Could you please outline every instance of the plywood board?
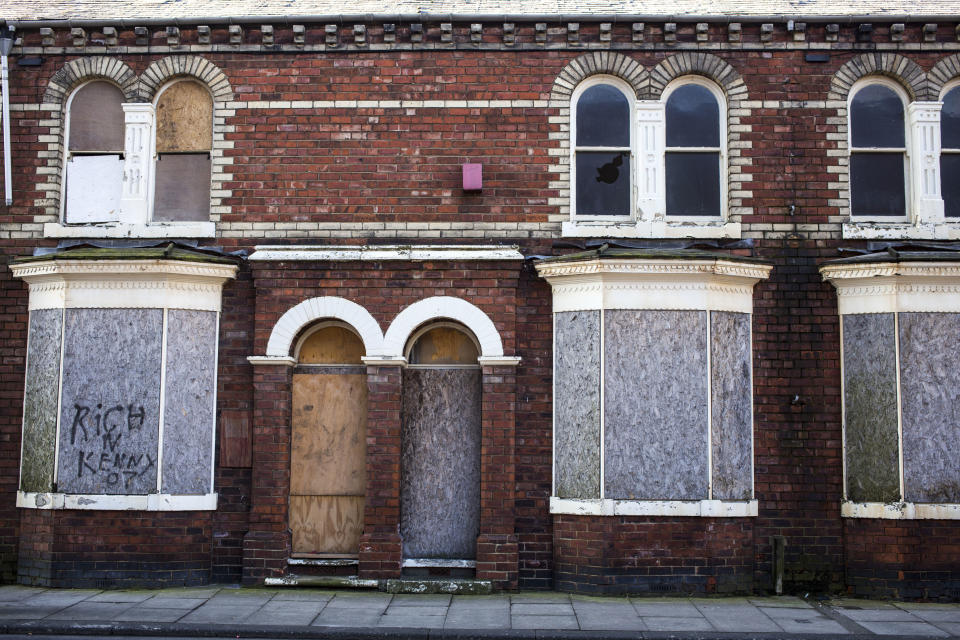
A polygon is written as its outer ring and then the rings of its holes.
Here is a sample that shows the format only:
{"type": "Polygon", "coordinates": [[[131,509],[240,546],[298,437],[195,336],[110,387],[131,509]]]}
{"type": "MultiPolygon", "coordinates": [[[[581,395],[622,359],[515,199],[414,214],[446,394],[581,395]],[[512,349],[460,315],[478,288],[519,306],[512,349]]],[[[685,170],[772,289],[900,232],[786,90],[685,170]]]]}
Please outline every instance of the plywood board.
{"type": "Polygon", "coordinates": [[[92,82],[85,85],[77,91],[70,103],[70,117],[69,150],[74,151],[122,152],[124,148],[124,126],[125,118],[122,106],[124,99],[123,93],[115,86],[107,82],[92,82]]]}
{"type": "Polygon", "coordinates": [[[362,532],[363,514],[365,498],[361,496],[290,496],[290,525],[292,532],[292,551],[299,554],[308,553],[324,553],[357,554],[359,545],[359,539],[362,532]]]}
{"type": "Polygon", "coordinates": [[[154,208],[154,220],[164,222],[173,222],[208,221],[210,212],[211,160],[208,153],[190,153],[188,154],[158,154],[156,165],[154,208]]]}
{"type": "Polygon", "coordinates": [[[291,495],[364,495],[366,488],[365,472],[367,387],[365,374],[294,374],[293,379],[293,397],[291,475],[291,495]]]}
{"type": "Polygon", "coordinates": [[[450,327],[438,327],[427,332],[418,338],[410,353],[410,363],[428,365],[457,364],[467,364],[476,365],[478,357],[477,347],[471,339],[461,331],[450,327]]]}
{"type": "Polygon", "coordinates": [[[331,326],[320,329],[312,334],[305,340],[300,348],[298,360],[299,364],[363,364],[361,359],[365,354],[365,348],[363,343],[357,335],[343,327],[331,326]]]}
{"type": "Polygon", "coordinates": [[[119,155],[91,155],[89,156],[72,156],[67,163],[66,206],[65,210],[66,222],[73,224],[118,221],[120,201],[122,193],[123,161],[119,155]]]}
{"type": "Polygon", "coordinates": [[[164,91],[158,100],[156,113],[157,125],[157,152],[184,151],[207,151],[211,149],[213,116],[212,99],[208,91],[198,83],[189,81],[175,83],[164,91]]]}

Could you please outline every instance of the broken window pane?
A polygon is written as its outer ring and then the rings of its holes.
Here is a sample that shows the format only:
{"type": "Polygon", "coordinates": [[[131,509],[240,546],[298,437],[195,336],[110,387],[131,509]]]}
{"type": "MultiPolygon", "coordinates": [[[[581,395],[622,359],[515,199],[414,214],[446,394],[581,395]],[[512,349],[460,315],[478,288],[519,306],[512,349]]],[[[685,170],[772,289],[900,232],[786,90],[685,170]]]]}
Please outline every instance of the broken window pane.
{"type": "Polygon", "coordinates": [[[900,97],[889,87],[872,83],[857,92],[851,103],[850,112],[852,134],[851,138],[853,147],[870,148],[900,148],[905,146],[904,117],[904,108],[900,97]]]}
{"type": "Polygon", "coordinates": [[[671,215],[693,215],[716,216],[721,215],[720,200],[720,169],[719,162],[720,154],[716,152],[667,152],[665,159],[666,195],[666,214],[671,215]]]}
{"type": "Polygon", "coordinates": [[[630,214],[630,155],[626,152],[578,152],[576,156],[576,211],[578,215],[621,215],[626,216],[630,214]]]}
{"type": "Polygon", "coordinates": [[[854,215],[887,216],[904,216],[906,211],[905,198],[904,155],[900,153],[853,153],[851,157],[850,169],[851,183],[851,210],[854,215]]]}
{"type": "Polygon", "coordinates": [[[628,100],[622,92],[613,86],[600,84],[593,86],[584,91],[578,99],[576,115],[577,119],[576,142],[577,146],[630,147],[630,109],[628,100]]]}
{"type": "Polygon", "coordinates": [[[113,152],[122,153],[124,149],[124,115],[122,105],[124,97],[119,88],[107,82],[98,81],[83,85],[74,95],[69,106],[69,151],[74,152],[113,152]]]}
{"type": "Polygon", "coordinates": [[[666,107],[666,147],[720,147],[719,120],[719,108],[716,98],[710,90],[703,86],[695,84],[685,84],[673,91],[667,100],[666,107]]]}

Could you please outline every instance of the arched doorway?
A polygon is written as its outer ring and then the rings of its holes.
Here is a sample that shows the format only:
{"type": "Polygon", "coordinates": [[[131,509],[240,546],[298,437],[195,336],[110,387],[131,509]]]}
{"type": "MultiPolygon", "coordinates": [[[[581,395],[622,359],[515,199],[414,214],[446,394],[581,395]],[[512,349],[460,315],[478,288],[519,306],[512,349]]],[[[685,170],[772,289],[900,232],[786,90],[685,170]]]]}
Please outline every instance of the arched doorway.
{"type": "Polygon", "coordinates": [[[479,347],[476,338],[462,325],[446,322],[434,322],[414,332],[406,347],[407,366],[403,374],[401,461],[401,530],[405,566],[459,566],[445,561],[475,559],[480,519],[481,371],[478,363],[479,347]]]}
{"type": "Polygon", "coordinates": [[[318,323],[305,332],[295,351],[297,362],[292,381],[292,418],[290,504],[289,516],[293,555],[301,557],[356,557],[362,528],[366,485],[366,446],[367,392],[366,369],[361,360],[365,353],[363,341],[347,324],[335,321],[318,323]]]}

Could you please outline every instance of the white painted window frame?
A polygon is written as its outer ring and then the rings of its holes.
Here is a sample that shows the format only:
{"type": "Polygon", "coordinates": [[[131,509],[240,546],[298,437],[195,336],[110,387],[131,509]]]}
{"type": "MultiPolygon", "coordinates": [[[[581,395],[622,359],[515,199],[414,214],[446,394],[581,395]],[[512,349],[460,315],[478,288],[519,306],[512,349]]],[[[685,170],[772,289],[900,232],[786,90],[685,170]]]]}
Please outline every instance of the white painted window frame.
{"type": "MultiPolygon", "coordinates": [[[[942,185],[943,177],[940,166],[940,158],[943,154],[954,155],[960,155],[960,147],[956,148],[944,148],[942,142],[942,118],[940,121],[941,125],[936,136],[937,152],[936,163],[936,183],[939,189],[938,193],[942,199],[942,185]]],[[[939,97],[939,103],[942,111],[945,96],[951,91],[955,89],[960,89],[960,78],[956,78],[943,85],[939,97]]],[[[945,201],[942,208],[943,212],[943,221],[950,222],[960,223],[960,218],[947,218],[945,215],[945,201]]]]}
{"type": "Polygon", "coordinates": [[[637,122],[635,117],[637,100],[633,88],[622,79],[609,75],[595,75],[586,79],[578,85],[571,96],[570,107],[570,134],[572,141],[570,148],[570,176],[571,218],[573,222],[591,222],[614,226],[635,224],[637,209],[637,122]],[[582,215],[577,212],[576,171],[577,152],[591,152],[589,151],[630,152],[629,173],[630,189],[629,215],[582,215]],[[601,85],[611,86],[621,92],[628,101],[629,135],[629,145],[625,147],[581,147],[577,138],[577,113],[579,100],[586,90],[601,85]]]}
{"type": "MultiPolygon", "coordinates": [[[[904,87],[897,82],[883,76],[868,76],[855,83],[848,94],[847,105],[847,163],[854,153],[901,151],[897,148],[884,149],[854,148],[852,144],[851,107],[855,94],[869,85],[881,85],[893,90],[904,104],[905,147],[901,150],[904,154],[905,202],[907,209],[902,217],[878,216],[855,216],[852,211],[852,174],[848,179],[848,221],[843,224],[843,238],[848,239],[930,239],[945,240],[960,239],[960,220],[947,220],[944,215],[944,203],[942,198],[940,169],[941,143],[940,121],[943,102],[911,101],[904,87]]],[[[941,95],[960,84],[959,78],[945,85],[941,95]]]]}
{"type": "MultiPolygon", "coordinates": [[[[44,236],[54,238],[206,238],[215,236],[215,224],[211,222],[153,222],[156,151],[156,133],[155,110],[157,101],[164,91],[177,82],[194,80],[178,78],[162,86],[152,103],[123,103],[124,121],[123,183],[117,222],[68,223],[66,216],[66,179],[61,180],[59,222],[44,224],[44,236]]],[[[99,78],[79,85],[70,95],[65,106],[66,122],[64,133],[62,172],[65,177],[69,160],[70,112],[74,98],[82,87],[93,82],[110,82],[99,78]]]]}
{"type": "Polygon", "coordinates": [[[728,136],[726,118],[728,111],[725,95],[717,84],[702,76],[688,75],[676,79],[665,88],[661,97],[663,113],[663,133],[665,141],[666,131],[665,110],[668,99],[678,88],[689,85],[701,86],[709,90],[717,102],[718,107],[719,147],[667,147],[664,142],[662,154],[659,161],[661,186],[659,190],[663,195],[663,204],[659,214],[667,220],[674,222],[690,222],[704,224],[715,224],[727,221],[728,203],[728,136]],[[667,152],[719,152],[719,184],[720,212],[719,217],[695,215],[667,215],[665,203],[666,193],[665,157],[667,152]]]}

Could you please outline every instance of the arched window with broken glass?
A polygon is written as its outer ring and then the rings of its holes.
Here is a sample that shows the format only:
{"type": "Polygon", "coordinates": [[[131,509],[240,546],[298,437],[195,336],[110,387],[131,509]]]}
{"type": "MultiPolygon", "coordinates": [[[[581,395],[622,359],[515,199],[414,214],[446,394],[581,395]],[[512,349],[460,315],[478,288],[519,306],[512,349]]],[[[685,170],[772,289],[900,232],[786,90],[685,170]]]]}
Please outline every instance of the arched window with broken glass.
{"type": "Polygon", "coordinates": [[[574,93],[572,105],[574,139],[572,164],[574,169],[573,196],[576,217],[598,218],[611,216],[628,218],[633,211],[632,196],[632,145],[635,138],[633,131],[633,91],[623,82],[615,78],[604,76],[597,76],[582,83],[574,93]]]}

